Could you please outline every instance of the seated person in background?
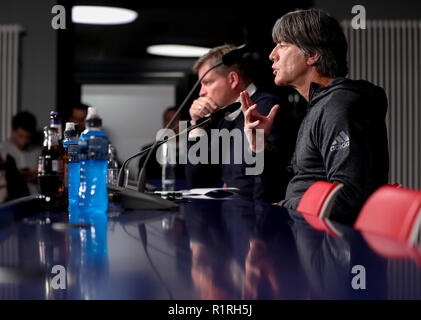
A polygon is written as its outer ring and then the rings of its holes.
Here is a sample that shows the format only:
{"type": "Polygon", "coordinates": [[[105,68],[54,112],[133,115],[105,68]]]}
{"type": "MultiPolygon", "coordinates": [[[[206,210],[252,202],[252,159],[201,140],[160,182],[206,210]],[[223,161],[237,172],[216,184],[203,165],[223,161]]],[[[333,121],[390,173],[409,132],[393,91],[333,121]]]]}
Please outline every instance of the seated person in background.
{"type": "MultiPolygon", "coordinates": [[[[284,110],[277,115],[275,122],[274,129],[268,138],[268,146],[272,151],[272,157],[264,157],[263,174],[247,175],[247,169],[251,167],[245,159],[245,152],[250,152],[248,145],[244,141],[244,117],[240,109],[221,120],[215,125],[206,127],[206,135],[211,138],[210,129],[228,130],[228,132],[241,132],[241,141],[234,142],[231,138],[229,145],[209,140],[208,157],[210,163],[210,155],[214,152],[218,152],[224,159],[220,159],[219,163],[206,164],[204,163],[194,164],[188,159],[186,174],[190,188],[206,188],[220,186],[221,181],[227,187],[240,189],[240,194],[265,200],[271,202],[279,201],[284,198],[284,193],[290,177],[287,168],[292,156],[299,124],[292,114],[289,103],[285,103],[284,110]],[[236,160],[239,156],[238,152],[241,152],[241,163],[236,160]],[[270,176],[264,172],[269,172],[270,176]]],[[[190,113],[193,123],[207,115],[223,107],[240,101],[240,93],[246,90],[254,103],[258,104],[260,113],[268,115],[273,105],[281,103],[280,97],[270,93],[259,90],[253,82],[250,63],[244,59],[231,66],[223,65],[209,72],[202,81],[199,97],[191,106],[190,113]]],[[[236,48],[232,45],[224,45],[213,49],[198,60],[193,68],[200,79],[213,66],[222,60],[222,57],[236,48]]],[[[189,134],[189,151],[195,142],[194,140],[204,135],[204,130],[196,129],[189,134]]]]}
{"type": "MultiPolygon", "coordinates": [[[[288,13],[277,21],[273,29],[273,38],[276,46],[270,56],[273,63],[276,85],[293,87],[309,102],[307,114],[301,125],[292,164],[294,176],[288,186],[286,197],[279,205],[295,210],[307,189],[316,181],[338,182],[344,185],[335,202],[331,218],[344,223],[353,224],[363,204],[374,191],[382,185],[388,183],[389,165],[387,131],[385,121],[387,110],[387,98],[383,89],[365,81],[353,81],[345,78],[348,72],[347,55],[348,45],[342,29],[336,20],[321,10],[311,9],[288,13]]],[[[241,97],[246,129],[254,133],[256,129],[264,129],[266,134],[271,131],[276,112],[280,108],[276,105],[270,118],[260,115],[255,102],[250,100],[247,92],[242,92],[241,97]]],[[[248,136],[251,149],[255,150],[255,136],[248,136]]]]}
{"type": "Polygon", "coordinates": [[[36,119],[33,114],[23,111],[25,112],[20,112],[13,117],[12,122],[12,135],[10,139],[0,144],[0,152],[4,152],[10,155],[14,160],[19,171],[24,177],[28,185],[29,190],[32,195],[38,193],[37,170],[38,157],[41,152],[41,147],[32,145],[31,143],[36,132],[36,119]]]}
{"type": "Polygon", "coordinates": [[[2,203],[15,199],[29,195],[29,191],[26,183],[24,179],[23,175],[21,175],[16,167],[16,164],[13,158],[5,152],[0,152],[0,203],[2,203]]]}
{"type": "MultiPolygon", "coordinates": [[[[79,137],[80,135],[85,129],[85,119],[86,119],[89,106],[80,103],[75,105],[72,108],[71,113],[66,122],[72,122],[76,124],[77,124],[77,129],[79,137]]],[[[65,126],[65,123],[62,125],[65,126]]]]}
{"type": "MultiPolygon", "coordinates": [[[[157,160],[156,154],[158,147],[151,156],[148,163],[146,167],[146,179],[162,179],[162,171],[161,166],[157,160]]],[[[178,108],[174,107],[169,107],[164,111],[162,120],[162,124],[163,128],[166,128],[168,124],[175,114],[178,108]]],[[[179,164],[178,160],[175,169],[175,175],[176,179],[182,180],[186,180],[185,173],[185,165],[179,164]]],[[[180,113],[172,124],[169,129],[173,130],[175,134],[179,134],[179,122],[183,119],[180,113]]],[[[147,153],[139,159],[139,173],[146,159],[147,153]]],[[[179,152],[181,152],[186,148],[179,148],[180,139],[177,139],[177,160],[179,157],[179,152]]],[[[142,147],[141,151],[148,149],[153,146],[153,143],[142,147]]]]}

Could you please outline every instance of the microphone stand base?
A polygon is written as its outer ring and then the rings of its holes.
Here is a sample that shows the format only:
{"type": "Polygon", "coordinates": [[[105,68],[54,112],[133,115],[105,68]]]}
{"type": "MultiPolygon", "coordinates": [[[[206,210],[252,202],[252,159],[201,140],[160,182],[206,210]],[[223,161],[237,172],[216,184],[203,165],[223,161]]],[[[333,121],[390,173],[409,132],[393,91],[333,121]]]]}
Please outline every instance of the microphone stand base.
{"type": "Polygon", "coordinates": [[[157,196],[153,196],[133,190],[108,185],[108,192],[115,196],[124,208],[130,210],[164,210],[177,209],[179,206],[173,202],[163,199],[157,196]]]}

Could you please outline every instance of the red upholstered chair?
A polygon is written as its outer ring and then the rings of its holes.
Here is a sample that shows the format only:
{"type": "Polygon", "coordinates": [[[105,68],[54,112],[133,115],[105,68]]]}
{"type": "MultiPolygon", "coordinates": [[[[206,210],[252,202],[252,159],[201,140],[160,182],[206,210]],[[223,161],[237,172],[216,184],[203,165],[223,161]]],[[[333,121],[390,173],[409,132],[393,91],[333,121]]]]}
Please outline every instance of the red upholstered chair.
{"type": "Polygon", "coordinates": [[[400,184],[396,183],[394,184],[391,185],[391,186],[396,188],[400,188],[404,187],[400,184]]]}
{"type": "Polygon", "coordinates": [[[421,225],[421,191],[399,188],[389,185],[385,185],[377,190],[367,201],[363,207],[359,215],[355,224],[355,229],[364,232],[372,233],[398,241],[406,244],[413,245],[417,243],[421,225]]]}
{"type": "Polygon", "coordinates": [[[297,209],[297,211],[304,214],[309,215],[315,216],[321,218],[329,218],[334,202],[340,190],[342,189],[343,185],[338,183],[331,183],[322,181],[318,181],[311,186],[305,193],[301,200],[297,209]]]}

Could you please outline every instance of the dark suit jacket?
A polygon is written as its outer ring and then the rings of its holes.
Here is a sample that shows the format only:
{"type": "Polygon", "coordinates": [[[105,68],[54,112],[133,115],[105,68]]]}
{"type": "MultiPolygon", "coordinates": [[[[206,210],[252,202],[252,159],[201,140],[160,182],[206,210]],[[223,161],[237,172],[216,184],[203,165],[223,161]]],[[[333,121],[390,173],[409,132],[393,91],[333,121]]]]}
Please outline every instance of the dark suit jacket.
{"type": "Polygon", "coordinates": [[[7,154],[5,158],[0,154],[0,171],[5,178],[6,186],[2,185],[3,188],[7,188],[7,198],[3,200],[5,202],[22,197],[29,195],[29,191],[26,183],[24,178],[17,169],[15,161],[13,157],[7,154]]]}
{"type": "MultiPolygon", "coordinates": [[[[228,121],[223,119],[210,128],[206,128],[209,138],[211,129],[226,129],[230,131],[234,129],[240,129],[242,136],[242,141],[241,146],[235,144],[232,138],[230,142],[229,150],[223,150],[222,143],[216,144],[209,143],[209,162],[211,153],[215,152],[215,148],[220,147],[219,154],[226,159],[228,155],[230,156],[229,163],[225,164],[204,164],[193,165],[188,161],[186,168],[186,177],[190,188],[200,188],[221,186],[225,184],[229,187],[235,187],[240,189],[240,194],[247,196],[261,199],[272,202],[277,202],[284,198],[286,187],[291,177],[287,169],[292,157],[299,125],[298,121],[292,115],[290,104],[282,103],[279,97],[270,93],[264,92],[258,90],[251,98],[253,102],[258,105],[258,111],[263,115],[267,116],[274,105],[280,104],[281,108],[276,117],[273,129],[268,140],[268,147],[270,150],[270,156],[265,156],[264,169],[263,174],[256,176],[247,176],[245,173],[247,167],[254,167],[254,165],[247,165],[243,153],[241,164],[235,164],[234,150],[240,148],[249,150],[248,142],[244,140],[244,117],[242,113],[233,121],[228,121]]],[[[189,150],[195,142],[189,142],[188,146],[189,150]]]]}

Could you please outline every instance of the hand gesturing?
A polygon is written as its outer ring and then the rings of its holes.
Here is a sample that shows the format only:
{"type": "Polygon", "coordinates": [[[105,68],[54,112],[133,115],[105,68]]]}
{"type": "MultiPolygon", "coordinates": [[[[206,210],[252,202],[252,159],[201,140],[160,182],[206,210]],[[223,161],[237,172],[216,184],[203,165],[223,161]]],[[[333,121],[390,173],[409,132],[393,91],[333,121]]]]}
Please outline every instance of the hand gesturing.
{"type": "Polygon", "coordinates": [[[260,114],[257,110],[257,105],[253,105],[253,104],[248,93],[245,91],[240,95],[245,122],[244,127],[244,131],[249,142],[250,147],[252,151],[256,153],[264,150],[266,146],[267,139],[271,132],[273,125],[274,120],[277,113],[280,107],[279,105],[275,105],[271,110],[268,116],[266,117],[260,114]],[[263,130],[263,136],[258,134],[257,130],[263,130]]]}

